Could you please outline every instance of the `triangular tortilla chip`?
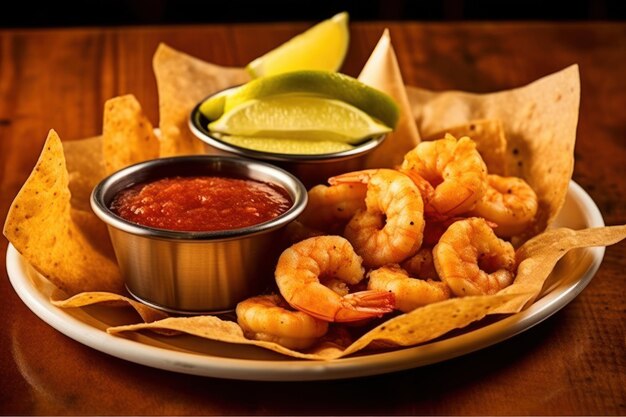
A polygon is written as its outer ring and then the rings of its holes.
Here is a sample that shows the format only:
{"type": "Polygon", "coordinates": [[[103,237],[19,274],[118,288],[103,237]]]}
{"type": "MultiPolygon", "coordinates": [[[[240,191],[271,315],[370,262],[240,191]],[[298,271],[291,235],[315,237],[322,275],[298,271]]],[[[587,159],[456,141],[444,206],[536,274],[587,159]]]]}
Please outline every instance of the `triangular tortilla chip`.
{"type": "Polygon", "coordinates": [[[400,116],[396,127],[393,132],[389,133],[381,145],[367,156],[366,166],[370,168],[393,167],[400,165],[405,154],[419,143],[420,137],[412,115],[411,108],[396,56],[392,45],[388,29],[386,29],[358,77],[360,81],[384,92],[391,96],[396,102],[400,110],[400,116]]]}
{"type": "Polygon", "coordinates": [[[93,212],[90,205],[90,198],[92,190],[104,176],[104,166],[102,160],[102,137],[99,136],[80,140],[63,142],[63,151],[69,176],[69,188],[71,195],[71,214],[73,220],[96,250],[113,260],[115,257],[106,225],[93,212]]]}
{"type": "Polygon", "coordinates": [[[106,101],[104,109],[103,124],[103,137],[102,150],[106,174],[110,174],[129,165],[159,157],[159,141],[155,134],[151,123],[144,114],[138,100],[131,94],[115,97],[106,101]]]}
{"type": "Polygon", "coordinates": [[[55,131],[51,130],[35,168],[12,203],[4,227],[4,234],[13,245],[28,261],[31,265],[60,289],[71,295],[84,291],[99,290],[113,292],[123,292],[123,283],[117,263],[97,250],[72,218],[70,202],[69,179],[61,141],[55,131]]]}
{"type": "Polygon", "coordinates": [[[289,356],[304,359],[327,359],[317,354],[308,354],[292,350],[275,343],[257,340],[248,339],[244,336],[243,331],[237,323],[211,316],[193,316],[191,317],[173,317],[148,323],[140,323],[136,324],[112,327],[107,329],[108,333],[116,335],[123,332],[147,330],[152,330],[161,333],[164,331],[181,332],[207,339],[231,343],[259,346],[289,356]]]}
{"type": "Polygon", "coordinates": [[[86,211],[90,211],[90,196],[93,189],[99,181],[103,179],[105,175],[102,150],[102,137],[98,136],[85,139],[68,141],[62,142],[65,162],[69,176],[69,187],[71,194],[71,204],[74,209],[86,211]]]}
{"type": "Polygon", "coordinates": [[[527,293],[528,297],[510,301],[497,309],[495,313],[502,314],[515,313],[532,304],[540,294],[546,281],[557,263],[566,253],[573,249],[600,246],[608,246],[616,243],[626,238],[626,225],[577,230],[562,228],[549,230],[528,241],[518,249],[516,255],[519,264],[515,282],[502,290],[498,294],[527,293]]]}
{"type": "Polygon", "coordinates": [[[412,346],[432,340],[447,333],[452,330],[466,327],[470,324],[477,321],[494,312],[497,308],[507,302],[524,296],[523,294],[514,293],[510,294],[500,294],[454,298],[426,305],[391,319],[381,324],[364,335],[347,348],[341,355],[346,356],[362,349],[374,342],[382,346],[392,347],[405,346],[412,346]]]}
{"type": "Polygon", "coordinates": [[[193,135],[188,126],[190,112],[199,101],[222,89],[247,82],[250,78],[244,69],[223,67],[211,64],[178,51],[164,44],[160,44],[153,58],[153,66],[157,82],[159,103],[161,139],[161,156],[169,156],[205,153],[205,144],[193,135]]]}
{"type": "Polygon", "coordinates": [[[524,178],[537,193],[539,204],[535,227],[528,234],[533,235],[546,229],[555,217],[564,203],[573,169],[574,159],[573,153],[576,137],[580,97],[580,78],[577,64],[520,88],[488,94],[475,94],[457,91],[434,92],[412,87],[407,89],[419,133],[425,137],[449,127],[466,123],[478,119],[498,119],[502,121],[507,139],[507,174],[524,178]]]}
{"type": "Polygon", "coordinates": [[[167,318],[168,314],[127,297],[119,294],[103,292],[84,292],[75,295],[67,299],[61,300],[51,300],[52,305],[62,308],[77,308],[97,304],[104,304],[116,307],[123,307],[128,306],[134,309],[142,319],[146,323],[167,318]]]}

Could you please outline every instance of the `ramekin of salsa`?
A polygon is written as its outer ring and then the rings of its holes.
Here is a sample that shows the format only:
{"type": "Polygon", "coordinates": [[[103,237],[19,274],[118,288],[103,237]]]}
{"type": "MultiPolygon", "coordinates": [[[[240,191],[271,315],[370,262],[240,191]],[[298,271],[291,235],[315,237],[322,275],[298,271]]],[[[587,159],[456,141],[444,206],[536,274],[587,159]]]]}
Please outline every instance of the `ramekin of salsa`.
{"type": "Polygon", "coordinates": [[[276,259],[285,246],[282,239],[284,228],[302,212],[307,202],[306,188],[296,177],[284,170],[267,163],[233,157],[197,155],[151,160],[125,168],[104,179],[93,190],[91,204],[96,215],[106,223],[120,269],[129,292],[140,301],[165,311],[186,314],[217,313],[232,310],[238,302],[267,288],[272,281],[276,259]]]}
{"type": "Polygon", "coordinates": [[[146,226],[163,229],[185,231],[216,231],[236,229],[248,227],[274,219],[287,211],[293,204],[286,190],[274,184],[249,179],[233,178],[217,176],[201,176],[183,177],[177,176],[135,185],[118,193],[111,204],[111,210],[126,220],[146,226]]]}

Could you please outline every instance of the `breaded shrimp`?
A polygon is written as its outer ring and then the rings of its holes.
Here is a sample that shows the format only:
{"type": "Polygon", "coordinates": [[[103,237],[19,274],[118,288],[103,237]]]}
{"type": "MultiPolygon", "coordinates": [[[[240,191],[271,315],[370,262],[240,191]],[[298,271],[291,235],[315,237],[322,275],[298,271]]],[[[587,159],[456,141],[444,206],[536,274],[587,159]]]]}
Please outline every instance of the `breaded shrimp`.
{"type": "Polygon", "coordinates": [[[497,236],[504,237],[512,237],[520,234],[531,225],[538,209],[538,202],[536,193],[523,179],[516,177],[504,177],[496,175],[488,175],[487,179],[488,185],[482,197],[477,203],[471,213],[476,216],[481,217],[498,225],[494,230],[497,236]]]}
{"type": "Polygon", "coordinates": [[[369,274],[368,288],[378,290],[388,291],[394,294],[396,302],[396,309],[405,312],[409,312],[418,307],[450,298],[450,288],[443,282],[431,279],[420,279],[409,276],[408,272],[403,269],[397,264],[392,264],[371,271],[369,274]]]}
{"type": "Polygon", "coordinates": [[[376,267],[391,263],[398,263],[416,253],[422,243],[424,227],[423,204],[420,192],[410,178],[401,172],[390,169],[373,169],[353,172],[333,177],[328,181],[332,184],[367,183],[367,192],[365,200],[366,210],[359,210],[345,227],[344,234],[354,247],[356,251],[363,259],[365,265],[369,267],[376,267]]]}
{"type": "Polygon", "coordinates": [[[317,319],[303,312],[291,310],[287,304],[280,295],[273,294],[252,297],[239,303],[236,308],[237,321],[247,338],[273,342],[292,349],[304,349],[309,347],[320,338],[325,335],[328,329],[328,322],[317,319]]]}
{"type": "Polygon", "coordinates": [[[441,280],[448,284],[454,294],[458,296],[492,294],[511,284],[514,279],[516,265],[515,252],[511,244],[498,238],[485,219],[475,217],[456,221],[450,225],[433,250],[433,255],[436,269],[441,280]]]}
{"type": "Polygon", "coordinates": [[[364,291],[349,293],[349,286],[358,284],[364,277],[361,257],[356,254],[349,241],[340,236],[319,236],[304,240],[293,245],[284,251],[279,258],[275,273],[276,282],[281,294],[292,307],[322,320],[342,322],[356,321],[380,316],[393,310],[394,306],[393,295],[382,291],[364,291]],[[327,281],[337,292],[325,285],[327,281]],[[337,284],[338,280],[344,282],[343,286],[337,284]]]}
{"type": "Polygon", "coordinates": [[[427,215],[442,217],[450,217],[467,212],[473,208],[482,195],[486,186],[487,168],[481,156],[476,149],[476,144],[468,137],[463,137],[458,140],[449,133],[443,139],[422,142],[406,154],[400,170],[413,178],[421,191],[425,200],[425,211],[427,215]],[[432,189],[421,182],[426,181],[431,185],[432,189]]]}

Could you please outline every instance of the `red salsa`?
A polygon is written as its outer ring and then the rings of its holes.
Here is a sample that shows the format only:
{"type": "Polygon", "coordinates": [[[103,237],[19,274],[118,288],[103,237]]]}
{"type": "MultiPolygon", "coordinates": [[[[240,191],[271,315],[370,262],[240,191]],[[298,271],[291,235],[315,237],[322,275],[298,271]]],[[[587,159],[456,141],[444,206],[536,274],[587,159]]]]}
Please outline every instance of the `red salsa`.
{"type": "Polygon", "coordinates": [[[253,180],[212,176],[197,176],[193,177],[173,177],[135,185],[118,193],[111,204],[111,210],[122,218],[135,223],[156,228],[183,231],[216,231],[242,228],[268,221],[284,213],[292,206],[292,202],[285,190],[277,185],[253,180]]]}

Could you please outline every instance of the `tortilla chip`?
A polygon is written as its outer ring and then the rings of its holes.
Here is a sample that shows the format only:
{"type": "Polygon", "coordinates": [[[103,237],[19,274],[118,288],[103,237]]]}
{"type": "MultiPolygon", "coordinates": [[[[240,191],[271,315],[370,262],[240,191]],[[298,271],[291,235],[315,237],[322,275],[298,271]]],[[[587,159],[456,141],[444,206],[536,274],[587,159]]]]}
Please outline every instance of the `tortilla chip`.
{"type": "Polygon", "coordinates": [[[208,63],[178,51],[164,44],[160,44],[153,58],[153,66],[157,82],[160,114],[161,146],[160,152],[161,156],[169,156],[206,153],[206,149],[204,143],[195,137],[191,132],[188,126],[190,112],[197,103],[211,94],[223,89],[249,81],[250,77],[244,69],[238,68],[227,68],[208,63]]]}
{"type": "Polygon", "coordinates": [[[71,215],[73,220],[96,250],[113,260],[115,256],[106,225],[93,213],[90,204],[91,191],[104,176],[104,167],[102,161],[102,138],[99,136],[80,140],[63,142],[63,148],[69,179],[69,188],[71,195],[71,215]]]}
{"type": "Polygon", "coordinates": [[[159,157],[159,141],[155,134],[151,123],[144,114],[138,100],[131,94],[127,95],[113,98],[106,101],[104,110],[102,152],[104,160],[105,171],[107,175],[132,164],[159,157]]]}
{"type": "Polygon", "coordinates": [[[499,308],[494,312],[501,314],[516,313],[527,307],[534,302],[541,292],[544,284],[554,269],[557,262],[571,249],[599,246],[606,246],[614,244],[626,238],[626,225],[578,230],[573,230],[566,228],[553,229],[536,236],[527,242],[517,250],[518,268],[514,283],[499,292],[499,294],[526,293],[528,297],[512,300],[499,308]]]}
{"type": "Polygon", "coordinates": [[[148,306],[119,294],[104,292],[83,292],[64,300],[51,300],[52,304],[58,307],[65,308],[77,308],[97,304],[104,304],[115,307],[125,307],[130,306],[138,313],[144,322],[151,322],[169,317],[166,313],[148,306]]]}
{"type": "Polygon", "coordinates": [[[524,296],[523,294],[514,293],[479,296],[471,296],[460,298],[454,298],[420,307],[408,313],[398,316],[383,323],[367,333],[350,346],[343,352],[342,357],[351,354],[364,348],[374,341],[390,347],[405,346],[412,346],[432,340],[455,329],[463,328],[474,322],[479,320],[492,313],[501,305],[524,296]]]}
{"type": "Polygon", "coordinates": [[[412,116],[411,108],[396,56],[390,39],[389,30],[386,29],[358,77],[360,81],[384,92],[391,96],[400,107],[400,116],[394,131],[388,134],[382,144],[367,156],[366,167],[370,168],[393,167],[400,165],[405,154],[420,142],[420,136],[412,116]]]}
{"type": "Polygon", "coordinates": [[[80,140],[68,141],[63,142],[63,151],[69,176],[69,188],[71,195],[71,205],[74,209],[86,211],[91,211],[90,198],[92,190],[105,175],[102,150],[102,137],[99,136],[80,140]]]}
{"type": "Polygon", "coordinates": [[[572,65],[562,71],[549,75],[521,88],[488,94],[475,94],[456,91],[434,92],[412,87],[406,89],[421,136],[427,137],[455,125],[466,124],[478,119],[497,119],[502,121],[507,140],[507,154],[506,175],[517,176],[526,180],[538,195],[539,206],[536,222],[530,236],[546,229],[552,222],[564,203],[573,170],[574,158],[573,154],[576,137],[580,97],[580,83],[578,65],[572,65]]]}
{"type": "Polygon", "coordinates": [[[458,138],[468,136],[476,143],[478,152],[480,153],[488,169],[488,173],[504,176],[506,172],[506,152],[507,142],[501,120],[491,119],[477,120],[460,125],[448,127],[444,130],[431,134],[423,140],[436,140],[445,137],[447,132],[458,138]]]}
{"type": "Polygon", "coordinates": [[[71,295],[81,292],[95,290],[122,292],[123,282],[117,264],[94,247],[72,217],[70,203],[69,178],[61,141],[55,131],[51,130],[35,168],[12,203],[4,227],[4,235],[35,269],[59,288],[71,295]]]}
{"type": "Polygon", "coordinates": [[[289,349],[275,343],[248,339],[244,336],[243,331],[237,323],[231,321],[223,320],[214,316],[195,316],[191,317],[174,317],[149,323],[141,323],[130,325],[112,327],[107,329],[107,332],[111,334],[118,334],[123,332],[132,331],[150,330],[161,332],[164,330],[177,331],[207,339],[229,343],[241,344],[258,346],[264,348],[293,357],[305,359],[325,359],[316,354],[309,354],[296,351],[289,349]]]}

